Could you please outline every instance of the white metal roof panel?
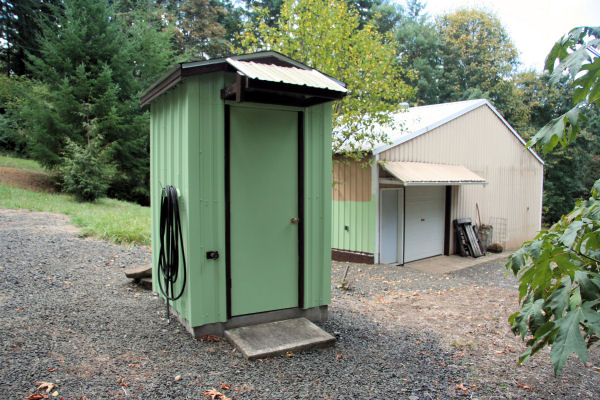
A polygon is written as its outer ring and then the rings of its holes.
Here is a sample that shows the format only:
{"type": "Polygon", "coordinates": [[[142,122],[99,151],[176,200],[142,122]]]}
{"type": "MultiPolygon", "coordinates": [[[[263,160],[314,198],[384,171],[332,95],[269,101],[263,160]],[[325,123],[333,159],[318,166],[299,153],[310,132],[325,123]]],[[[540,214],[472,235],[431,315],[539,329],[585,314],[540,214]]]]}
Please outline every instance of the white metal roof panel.
{"type": "Polygon", "coordinates": [[[464,166],[458,165],[435,164],[431,163],[405,162],[393,162],[387,161],[381,166],[386,170],[407,186],[426,185],[430,186],[435,185],[451,185],[474,184],[487,184],[486,180],[481,177],[464,166]]]}
{"type": "MultiPolygon", "coordinates": [[[[526,147],[526,141],[515,131],[490,102],[485,99],[470,100],[414,107],[398,112],[392,116],[393,120],[392,125],[383,127],[379,126],[376,129],[387,134],[388,139],[388,143],[375,143],[373,150],[373,154],[378,154],[428,132],[471,111],[483,106],[488,106],[519,141],[526,147]]],[[[526,148],[542,165],[544,162],[532,148],[526,148]]],[[[361,148],[365,150],[368,149],[366,145],[355,143],[355,147],[361,148]]],[[[339,134],[344,128],[339,126],[334,133],[334,135],[339,134]]],[[[348,145],[345,147],[349,150],[351,147],[348,145]]]]}
{"type": "Polygon", "coordinates": [[[228,58],[227,62],[241,73],[251,79],[297,85],[330,90],[344,93],[348,92],[346,88],[338,83],[333,79],[325,75],[314,69],[303,69],[292,67],[287,67],[269,64],[259,63],[248,61],[242,61],[228,58]]]}

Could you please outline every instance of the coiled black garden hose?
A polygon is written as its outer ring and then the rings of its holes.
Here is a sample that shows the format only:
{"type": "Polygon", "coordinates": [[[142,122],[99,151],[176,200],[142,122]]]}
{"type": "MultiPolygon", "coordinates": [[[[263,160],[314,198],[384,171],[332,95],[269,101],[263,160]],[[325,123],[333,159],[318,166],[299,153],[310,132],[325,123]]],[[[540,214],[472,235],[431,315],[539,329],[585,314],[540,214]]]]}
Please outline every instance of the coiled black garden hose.
{"type": "Polygon", "coordinates": [[[179,299],[183,294],[186,284],[186,264],[183,240],[181,229],[177,191],[174,186],[169,185],[162,188],[160,216],[160,249],[158,259],[158,270],[159,272],[158,281],[161,293],[165,297],[166,305],[167,318],[170,323],[170,307],[169,302],[179,299]],[[179,251],[180,247],[183,260],[183,281],[179,293],[175,296],[175,283],[178,279],[179,267],[179,251]]]}

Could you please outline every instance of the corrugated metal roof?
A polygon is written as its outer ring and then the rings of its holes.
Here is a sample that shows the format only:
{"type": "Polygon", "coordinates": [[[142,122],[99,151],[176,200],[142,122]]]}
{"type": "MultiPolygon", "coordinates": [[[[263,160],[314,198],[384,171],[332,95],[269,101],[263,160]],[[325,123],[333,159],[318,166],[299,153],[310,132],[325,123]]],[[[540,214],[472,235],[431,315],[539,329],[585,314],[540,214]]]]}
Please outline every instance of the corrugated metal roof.
{"type": "Polygon", "coordinates": [[[303,69],[292,67],[285,67],[276,65],[236,60],[232,58],[227,58],[227,62],[245,76],[251,79],[297,85],[330,90],[339,92],[346,93],[347,89],[329,77],[314,69],[303,69]]]}
{"type": "MultiPolygon", "coordinates": [[[[483,106],[488,106],[492,111],[504,124],[515,137],[525,146],[526,142],[510,125],[502,116],[490,102],[485,99],[470,100],[414,107],[398,112],[392,116],[393,120],[392,125],[383,127],[379,126],[375,129],[386,133],[388,137],[389,143],[376,143],[373,147],[373,153],[378,154],[428,132],[471,111],[483,106]]],[[[532,148],[526,148],[542,165],[544,162],[532,148]]],[[[371,148],[363,143],[359,144],[354,143],[354,147],[365,150],[371,148]]],[[[334,135],[338,134],[343,131],[344,127],[337,127],[334,135]]],[[[351,145],[345,145],[346,150],[351,150],[351,145]]]]}
{"type": "Polygon", "coordinates": [[[393,162],[387,161],[383,164],[383,168],[393,175],[406,186],[425,185],[446,185],[469,184],[486,184],[486,180],[465,167],[460,165],[453,165],[426,163],[410,162],[393,162]]]}

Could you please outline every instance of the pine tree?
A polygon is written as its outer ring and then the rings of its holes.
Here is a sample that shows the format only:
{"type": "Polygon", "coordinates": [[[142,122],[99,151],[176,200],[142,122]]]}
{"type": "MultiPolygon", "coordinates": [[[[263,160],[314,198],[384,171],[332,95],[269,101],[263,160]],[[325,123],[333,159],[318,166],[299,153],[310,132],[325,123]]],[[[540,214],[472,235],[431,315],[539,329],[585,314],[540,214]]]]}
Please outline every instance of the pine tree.
{"type": "Polygon", "coordinates": [[[108,181],[106,187],[110,196],[147,203],[149,170],[148,137],[148,116],[139,109],[138,97],[142,89],[167,67],[170,57],[168,36],[163,35],[147,20],[132,18],[122,3],[117,2],[116,7],[122,6],[120,15],[106,1],[84,0],[65,0],[64,13],[56,27],[46,27],[40,39],[40,57],[32,55],[30,67],[35,77],[45,82],[49,90],[48,98],[31,106],[32,134],[32,155],[44,165],[56,169],[63,175],[75,169],[62,168],[76,153],[67,150],[67,145],[92,159],[102,158],[114,174],[98,168],[95,179],[108,181]]]}

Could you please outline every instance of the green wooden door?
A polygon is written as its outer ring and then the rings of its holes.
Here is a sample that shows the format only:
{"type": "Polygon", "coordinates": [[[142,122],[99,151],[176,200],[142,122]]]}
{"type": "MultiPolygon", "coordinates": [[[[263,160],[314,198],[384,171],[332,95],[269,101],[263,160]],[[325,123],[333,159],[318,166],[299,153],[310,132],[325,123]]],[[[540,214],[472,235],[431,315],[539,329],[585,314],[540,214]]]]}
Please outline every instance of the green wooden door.
{"type": "Polygon", "coordinates": [[[230,119],[230,246],[231,308],[232,316],[289,308],[298,306],[298,224],[291,221],[298,216],[298,113],[291,111],[271,110],[231,106],[230,119]]]}

